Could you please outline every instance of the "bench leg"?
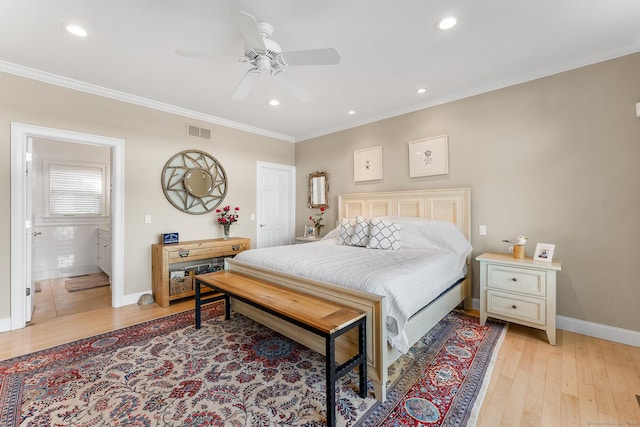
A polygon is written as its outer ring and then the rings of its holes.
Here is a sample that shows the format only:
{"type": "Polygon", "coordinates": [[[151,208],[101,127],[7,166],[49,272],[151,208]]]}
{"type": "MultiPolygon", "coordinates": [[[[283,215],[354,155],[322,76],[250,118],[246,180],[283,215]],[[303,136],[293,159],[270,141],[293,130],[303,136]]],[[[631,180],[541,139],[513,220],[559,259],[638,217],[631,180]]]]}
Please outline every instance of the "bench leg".
{"type": "Polygon", "coordinates": [[[195,289],[195,328],[200,330],[201,326],[201,292],[200,288],[201,286],[198,280],[196,278],[195,281],[195,285],[194,283],[195,289]]]}
{"type": "MultiPolygon", "coordinates": [[[[366,355],[362,361],[359,367],[359,395],[364,399],[367,395],[367,360],[366,355]]],[[[359,340],[358,338],[359,346],[359,355],[365,355],[366,353],[366,322],[362,321],[359,327],[359,340]]]]}
{"type": "Polygon", "coordinates": [[[335,427],[335,395],[336,387],[335,383],[336,379],[335,344],[335,337],[332,335],[326,338],[326,349],[325,353],[326,361],[326,409],[327,427],[335,427]]]}

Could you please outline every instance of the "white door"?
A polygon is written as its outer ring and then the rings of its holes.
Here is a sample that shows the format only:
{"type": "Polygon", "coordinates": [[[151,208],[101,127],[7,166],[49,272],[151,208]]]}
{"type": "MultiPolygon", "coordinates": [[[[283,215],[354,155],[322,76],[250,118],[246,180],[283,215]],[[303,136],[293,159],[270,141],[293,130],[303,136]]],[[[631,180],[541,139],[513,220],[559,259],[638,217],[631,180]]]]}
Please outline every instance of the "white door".
{"type": "Polygon", "coordinates": [[[25,181],[25,213],[26,225],[25,230],[26,234],[25,239],[26,243],[25,248],[25,265],[26,303],[25,321],[29,323],[32,319],[32,315],[35,307],[35,287],[32,280],[32,261],[35,249],[34,244],[34,238],[36,235],[33,228],[34,223],[33,218],[32,197],[33,185],[32,168],[33,162],[32,137],[27,138],[27,150],[25,158],[25,170],[26,174],[25,181]]]}
{"type": "Polygon", "coordinates": [[[256,247],[260,248],[292,244],[295,239],[295,167],[291,166],[261,162],[257,163],[257,238],[256,247]]]}

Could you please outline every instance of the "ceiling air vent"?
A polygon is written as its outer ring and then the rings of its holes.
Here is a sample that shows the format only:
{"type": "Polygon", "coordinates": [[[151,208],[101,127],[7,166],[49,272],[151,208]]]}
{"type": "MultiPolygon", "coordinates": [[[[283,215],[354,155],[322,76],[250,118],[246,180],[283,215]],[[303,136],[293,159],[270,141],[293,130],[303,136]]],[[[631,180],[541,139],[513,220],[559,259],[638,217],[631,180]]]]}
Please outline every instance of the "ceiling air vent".
{"type": "Polygon", "coordinates": [[[211,139],[211,131],[210,129],[202,128],[187,124],[187,135],[190,136],[205,139],[211,139]]]}

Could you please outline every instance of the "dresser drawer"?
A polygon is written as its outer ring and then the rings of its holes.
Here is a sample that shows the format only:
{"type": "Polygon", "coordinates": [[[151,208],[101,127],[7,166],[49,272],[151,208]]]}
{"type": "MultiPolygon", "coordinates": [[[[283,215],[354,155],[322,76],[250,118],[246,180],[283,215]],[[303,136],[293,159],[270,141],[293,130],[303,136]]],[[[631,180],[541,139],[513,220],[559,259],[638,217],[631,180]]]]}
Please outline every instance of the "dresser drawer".
{"type": "Polygon", "coordinates": [[[248,245],[244,243],[231,243],[227,244],[212,246],[202,245],[202,246],[177,247],[168,252],[170,262],[176,262],[186,258],[199,259],[232,255],[248,249],[248,245]]]}
{"type": "Polygon", "coordinates": [[[498,291],[487,290],[487,311],[489,315],[494,314],[506,318],[512,318],[529,322],[544,326],[545,324],[545,305],[546,301],[542,299],[533,298],[521,295],[515,295],[498,291]]]}
{"type": "Polygon", "coordinates": [[[487,273],[487,287],[490,289],[498,289],[516,292],[528,295],[546,297],[546,275],[545,271],[525,268],[513,268],[508,266],[488,264],[487,273]]]}

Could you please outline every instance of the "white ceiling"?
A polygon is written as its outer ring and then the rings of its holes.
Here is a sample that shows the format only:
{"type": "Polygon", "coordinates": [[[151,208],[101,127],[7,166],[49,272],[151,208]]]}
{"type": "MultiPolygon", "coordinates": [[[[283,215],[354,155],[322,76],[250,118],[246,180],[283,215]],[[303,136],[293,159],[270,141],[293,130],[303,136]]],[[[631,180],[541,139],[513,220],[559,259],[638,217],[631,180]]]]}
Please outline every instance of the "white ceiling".
{"type": "Polygon", "coordinates": [[[0,0],[0,71],[5,71],[141,104],[294,142],[605,60],[640,51],[640,0],[402,0],[235,0],[0,0]],[[273,37],[285,51],[333,47],[342,55],[338,66],[293,66],[286,70],[316,95],[310,102],[301,103],[270,77],[263,77],[245,101],[233,101],[230,94],[249,66],[229,58],[203,59],[182,58],[174,54],[175,49],[243,55],[243,38],[231,19],[230,10],[241,9],[274,26],[273,37]],[[76,38],[62,29],[63,22],[75,22],[85,27],[89,34],[86,38],[76,38]],[[448,32],[436,29],[436,21],[447,15],[456,15],[459,24],[448,32]],[[270,98],[279,98],[281,106],[271,108],[267,103],[270,98]],[[420,86],[428,89],[422,96],[415,93],[420,86]]]}

